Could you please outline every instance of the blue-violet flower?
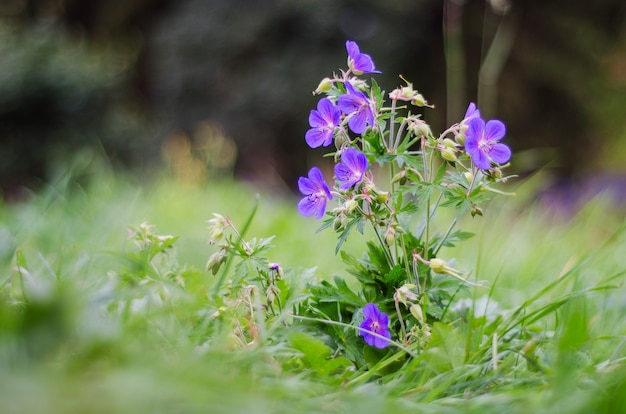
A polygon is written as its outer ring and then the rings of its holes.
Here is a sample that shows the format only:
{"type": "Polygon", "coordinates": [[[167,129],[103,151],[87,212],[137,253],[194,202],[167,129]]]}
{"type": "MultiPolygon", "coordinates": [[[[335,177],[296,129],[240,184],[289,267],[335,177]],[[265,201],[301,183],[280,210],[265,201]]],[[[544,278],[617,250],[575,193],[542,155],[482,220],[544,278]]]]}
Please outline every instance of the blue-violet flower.
{"type": "Polygon", "coordinates": [[[352,86],[350,82],[345,82],[345,85],[347,93],[338,97],[337,105],[342,112],[347,115],[353,114],[349,119],[348,123],[350,130],[357,134],[364,132],[368,124],[373,127],[374,123],[374,114],[372,108],[372,103],[364,93],[357,90],[352,86]]]}
{"type": "Polygon", "coordinates": [[[330,191],[319,168],[313,166],[308,174],[308,178],[304,177],[300,177],[298,181],[298,186],[301,193],[305,195],[298,204],[298,209],[299,213],[305,216],[311,216],[315,215],[317,219],[321,218],[325,213],[327,201],[333,198],[330,191]]]}
{"type": "Polygon", "coordinates": [[[318,103],[317,110],[311,110],[309,117],[309,123],[311,127],[306,133],[305,138],[307,143],[310,147],[315,148],[322,146],[327,146],[331,144],[334,134],[335,127],[339,126],[341,111],[327,98],[323,98],[318,103]]]}
{"type": "Polygon", "coordinates": [[[483,119],[478,117],[471,120],[466,135],[465,149],[470,156],[477,167],[484,170],[489,169],[492,161],[498,164],[506,163],[511,158],[511,151],[507,145],[498,142],[504,137],[506,130],[504,123],[498,120],[489,120],[486,124],[483,119]]]}
{"type": "Polygon", "coordinates": [[[373,61],[370,55],[361,53],[358,45],[353,41],[346,41],[346,47],[348,54],[348,66],[352,71],[356,75],[360,75],[364,73],[382,73],[379,71],[375,70],[375,66],[373,61]]]}
{"type": "Polygon", "coordinates": [[[378,348],[385,348],[389,343],[388,339],[390,339],[391,335],[388,329],[388,324],[389,320],[388,315],[380,311],[376,304],[368,303],[363,309],[364,319],[360,326],[360,334],[368,345],[377,347],[378,348]],[[383,337],[383,338],[371,334],[373,333],[377,334],[383,337]]]}
{"type": "Polygon", "coordinates": [[[345,190],[361,182],[364,174],[368,167],[368,161],[366,156],[355,148],[347,148],[341,155],[341,162],[336,165],[334,170],[336,177],[339,182],[339,188],[345,190]]]}

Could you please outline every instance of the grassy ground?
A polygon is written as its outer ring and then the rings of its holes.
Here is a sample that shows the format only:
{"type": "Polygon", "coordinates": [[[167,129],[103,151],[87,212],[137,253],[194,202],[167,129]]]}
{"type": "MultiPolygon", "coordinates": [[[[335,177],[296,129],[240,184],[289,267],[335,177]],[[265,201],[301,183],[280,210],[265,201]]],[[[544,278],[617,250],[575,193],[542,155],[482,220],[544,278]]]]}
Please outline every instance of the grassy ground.
{"type": "MultiPolygon", "coordinates": [[[[207,222],[213,211],[229,215],[235,223],[244,223],[256,201],[256,192],[240,183],[224,182],[193,188],[165,179],[143,185],[105,172],[95,173],[78,186],[76,172],[66,175],[26,202],[0,206],[0,399],[3,412],[96,412],[208,412],[215,413],[346,412],[371,413],[410,410],[417,412],[621,412],[626,406],[626,371],[622,363],[626,353],[626,291],[622,288],[626,247],[623,216],[602,199],[591,202],[574,218],[559,218],[522,195],[531,193],[532,181],[520,190],[521,197],[488,206],[484,216],[463,224],[480,235],[445,253],[462,269],[474,269],[471,276],[488,282],[488,287],[473,290],[475,317],[466,325],[440,329],[430,350],[397,371],[376,378],[365,373],[322,373],[288,362],[299,360],[285,341],[262,347],[234,351],[222,342],[207,348],[190,335],[190,327],[206,306],[206,292],[216,279],[203,268],[214,247],[208,246],[207,222]],[[128,227],[144,222],[155,224],[159,233],[179,236],[168,265],[186,278],[187,291],[162,307],[144,312],[140,317],[121,317],[110,304],[140,287],[130,285],[128,292],[112,285],[111,273],[133,268],[129,258],[134,248],[128,237],[128,227]],[[505,339],[514,330],[524,328],[536,334],[523,345],[524,355],[506,351],[515,347],[505,339]]],[[[341,260],[334,255],[335,240],[331,232],[314,233],[319,223],[296,215],[294,199],[282,199],[261,193],[258,212],[248,234],[255,237],[277,236],[268,257],[288,268],[315,268],[324,279],[344,272],[341,260]]],[[[358,256],[359,235],[346,248],[358,256]]]]}

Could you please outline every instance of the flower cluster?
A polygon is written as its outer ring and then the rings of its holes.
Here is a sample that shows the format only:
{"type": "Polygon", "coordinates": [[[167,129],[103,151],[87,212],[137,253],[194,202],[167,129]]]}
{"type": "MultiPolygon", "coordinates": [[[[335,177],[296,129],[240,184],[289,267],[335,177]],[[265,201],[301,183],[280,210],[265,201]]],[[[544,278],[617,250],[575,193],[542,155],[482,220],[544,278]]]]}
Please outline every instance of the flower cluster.
{"type": "MultiPolygon", "coordinates": [[[[326,217],[323,227],[333,227],[340,235],[337,250],[354,227],[361,231],[365,224],[372,225],[379,246],[376,250],[370,244],[364,267],[362,260],[353,272],[365,286],[363,297],[371,298],[371,286],[380,285],[376,298],[379,303],[396,303],[397,322],[392,326],[400,326],[399,339],[405,343],[429,332],[428,321],[428,285],[434,277],[452,277],[463,284],[472,284],[458,271],[437,256],[440,248],[467,237],[466,233],[454,232],[455,220],[443,235],[431,233],[430,222],[437,207],[452,206],[459,211],[457,216],[470,211],[472,216],[483,215],[479,205],[493,184],[506,181],[501,172],[511,157],[511,149],[501,142],[506,132],[504,123],[496,119],[484,120],[475,103],[470,103],[463,119],[436,137],[418,111],[435,108],[403,77],[404,84],[386,95],[373,80],[371,86],[358,76],[379,73],[370,55],[362,53],[354,41],[346,41],[347,69],[322,80],[314,94],[324,94],[309,115],[310,128],[305,134],[305,140],[311,148],[334,146],[334,185],[328,185],[319,167],[312,167],[307,177],[300,177],[298,185],[303,197],[298,204],[298,210],[303,216],[326,217]],[[373,165],[385,166],[392,179],[381,188],[375,182],[380,176],[373,171],[373,165]],[[422,230],[418,235],[410,225],[412,216],[422,214],[422,230]],[[327,212],[328,202],[334,199],[339,200],[339,206],[327,212]],[[410,312],[404,316],[398,303],[403,303],[410,312]],[[387,298],[388,292],[403,292],[387,298]],[[432,276],[423,277],[424,271],[432,276]]],[[[391,338],[389,308],[381,309],[371,301],[363,305],[363,320],[358,331],[368,345],[380,348],[388,346],[391,338]]],[[[440,310],[430,312],[430,317],[443,314],[440,310]]],[[[440,290],[437,303],[442,303],[440,290]]]]}

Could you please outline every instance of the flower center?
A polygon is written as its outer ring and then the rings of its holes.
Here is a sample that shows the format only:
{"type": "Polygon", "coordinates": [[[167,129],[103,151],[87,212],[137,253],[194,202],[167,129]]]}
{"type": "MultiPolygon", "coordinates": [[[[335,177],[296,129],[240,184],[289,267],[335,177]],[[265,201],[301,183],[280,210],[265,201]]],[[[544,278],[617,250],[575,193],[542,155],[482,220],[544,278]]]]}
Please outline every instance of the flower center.
{"type": "Polygon", "coordinates": [[[478,145],[479,149],[483,152],[485,153],[489,153],[491,151],[492,147],[492,143],[486,140],[481,140],[478,145]]]}
{"type": "Polygon", "coordinates": [[[370,330],[377,333],[380,327],[378,321],[372,321],[371,325],[370,326],[370,330]]]}

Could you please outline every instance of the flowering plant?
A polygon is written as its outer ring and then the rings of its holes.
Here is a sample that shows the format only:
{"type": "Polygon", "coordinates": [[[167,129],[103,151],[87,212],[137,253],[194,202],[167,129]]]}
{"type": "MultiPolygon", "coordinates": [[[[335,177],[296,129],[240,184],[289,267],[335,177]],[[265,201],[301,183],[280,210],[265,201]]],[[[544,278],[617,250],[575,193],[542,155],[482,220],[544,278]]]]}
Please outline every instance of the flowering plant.
{"type": "Polygon", "coordinates": [[[380,73],[369,55],[362,53],[355,42],[347,41],[346,47],[348,54],[347,69],[322,80],[314,94],[324,95],[309,116],[310,128],[304,136],[311,148],[334,145],[329,155],[335,158],[334,185],[327,184],[320,169],[314,166],[298,183],[303,196],[298,205],[300,214],[323,219],[322,229],[331,228],[338,234],[337,250],[358,282],[356,291],[341,278],[310,286],[311,295],[306,314],[321,321],[319,325],[338,349],[358,363],[364,361],[363,344],[382,349],[394,344],[410,352],[427,343],[433,323],[446,320],[451,301],[471,285],[480,285],[442,256],[442,250],[472,236],[456,227],[464,215],[482,216],[481,204],[491,192],[501,192],[492,187],[508,179],[501,173],[511,156],[510,148],[499,141],[505,136],[505,124],[498,120],[484,120],[475,104],[469,103],[465,117],[436,136],[422,118],[421,111],[432,107],[408,80],[387,95],[372,78],[371,84],[359,76],[380,73]],[[341,250],[342,246],[354,229],[360,232],[371,231],[373,241],[368,242],[363,257],[356,258],[341,250]],[[449,222],[443,224],[436,214],[445,208],[454,212],[449,222]],[[338,203],[334,208],[328,203],[332,200],[338,203]],[[355,327],[358,335],[349,334],[355,327]],[[350,324],[337,324],[347,320],[350,324]]]}

